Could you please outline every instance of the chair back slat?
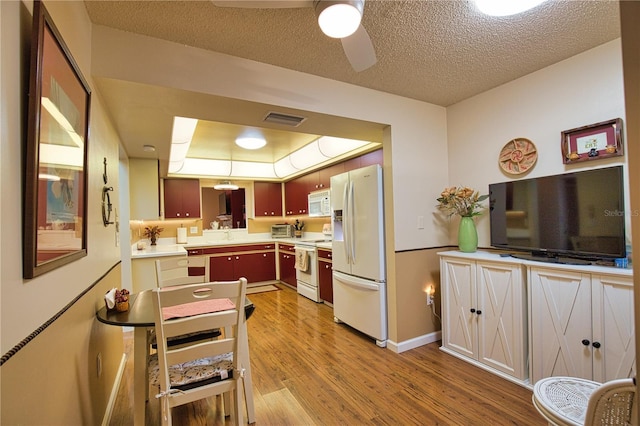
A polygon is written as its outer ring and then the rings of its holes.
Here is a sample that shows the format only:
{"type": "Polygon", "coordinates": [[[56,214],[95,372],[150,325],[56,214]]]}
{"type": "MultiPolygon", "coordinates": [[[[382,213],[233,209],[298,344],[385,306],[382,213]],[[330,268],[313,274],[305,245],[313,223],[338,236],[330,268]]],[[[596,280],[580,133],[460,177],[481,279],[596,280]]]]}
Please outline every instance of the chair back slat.
{"type": "Polygon", "coordinates": [[[163,336],[167,338],[196,332],[204,329],[219,328],[234,326],[239,313],[237,309],[200,315],[191,318],[171,319],[164,321],[163,330],[163,336]]]}
{"type": "MultiPolygon", "coordinates": [[[[237,286],[237,281],[217,281],[203,284],[216,284],[216,294],[210,294],[207,287],[200,287],[192,285],[187,286],[193,290],[190,292],[169,292],[170,287],[165,287],[157,294],[162,300],[163,307],[167,307],[211,299],[219,299],[228,298],[235,303],[235,299],[239,299],[241,295],[237,286]]],[[[172,288],[181,286],[171,286],[172,288]]]]}
{"type": "Polygon", "coordinates": [[[156,260],[156,271],[157,287],[163,287],[199,283],[207,281],[206,272],[206,257],[181,257],[179,258],[172,258],[156,260]]]}

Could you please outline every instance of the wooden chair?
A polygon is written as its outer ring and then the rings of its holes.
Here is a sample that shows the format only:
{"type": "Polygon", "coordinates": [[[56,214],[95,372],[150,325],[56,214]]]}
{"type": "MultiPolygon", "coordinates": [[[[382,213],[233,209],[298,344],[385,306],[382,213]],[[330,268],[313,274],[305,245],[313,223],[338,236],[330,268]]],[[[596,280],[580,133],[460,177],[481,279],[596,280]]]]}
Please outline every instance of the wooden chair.
{"type": "MultiPolygon", "coordinates": [[[[183,258],[172,258],[156,260],[155,264],[156,268],[157,286],[159,288],[198,283],[203,283],[207,281],[206,272],[206,258],[202,257],[185,257],[183,258]]],[[[170,346],[175,346],[194,341],[212,339],[216,338],[221,335],[220,329],[209,329],[172,338],[169,343],[170,346]]],[[[156,349],[155,335],[150,335],[150,343],[152,348],[156,349]]]]}
{"type": "Polygon", "coordinates": [[[157,287],[163,287],[197,283],[201,283],[209,281],[206,276],[206,258],[201,256],[196,256],[192,257],[180,257],[155,260],[156,269],[157,287]]]}
{"type": "Polygon", "coordinates": [[[633,405],[636,391],[635,378],[613,380],[602,384],[589,380],[577,378],[560,376],[542,379],[535,383],[532,399],[534,406],[542,416],[552,425],[590,426],[595,425],[628,425],[633,424],[637,408],[633,405]]]}
{"type": "MultiPolygon", "coordinates": [[[[244,368],[240,360],[248,359],[248,354],[240,354],[244,347],[241,343],[246,337],[246,327],[244,323],[244,304],[247,280],[241,277],[238,281],[207,283],[177,286],[154,289],[154,301],[155,325],[159,352],[150,358],[149,367],[150,384],[158,386],[160,392],[155,396],[161,400],[162,425],[171,425],[171,408],[180,405],[215,395],[221,395],[228,392],[232,393],[231,413],[236,425],[243,424],[243,384],[244,368]],[[179,348],[169,347],[168,340],[173,337],[211,328],[231,328],[231,333],[217,340],[211,340],[187,343],[179,348]]],[[[230,409],[225,403],[225,410],[230,409]]]]}

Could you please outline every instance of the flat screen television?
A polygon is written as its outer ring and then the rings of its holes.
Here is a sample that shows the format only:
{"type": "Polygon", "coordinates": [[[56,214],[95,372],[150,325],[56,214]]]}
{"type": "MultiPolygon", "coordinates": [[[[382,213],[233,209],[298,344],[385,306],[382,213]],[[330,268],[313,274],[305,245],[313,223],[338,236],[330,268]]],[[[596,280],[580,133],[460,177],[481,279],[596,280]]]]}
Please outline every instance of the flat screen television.
{"type": "Polygon", "coordinates": [[[517,257],[551,262],[580,264],[625,257],[625,215],[623,166],[615,166],[557,175],[490,184],[489,193],[491,244],[495,248],[531,252],[527,254],[511,254],[517,257]]]}

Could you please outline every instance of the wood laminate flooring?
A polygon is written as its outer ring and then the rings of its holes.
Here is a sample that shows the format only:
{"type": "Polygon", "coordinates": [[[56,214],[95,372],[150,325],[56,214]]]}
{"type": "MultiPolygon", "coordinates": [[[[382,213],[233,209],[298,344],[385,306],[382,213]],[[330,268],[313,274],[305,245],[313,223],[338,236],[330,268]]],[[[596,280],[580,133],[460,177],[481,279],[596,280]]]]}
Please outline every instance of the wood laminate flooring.
{"type": "MultiPolygon", "coordinates": [[[[291,288],[282,285],[283,290],[250,295],[256,309],[248,325],[257,425],[546,425],[531,403],[531,390],[501,378],[440,351],[438,342],[397,354],[390,350],[377,347],[372,339],[343,324],[335,324],[331,306],[315,303],[299,295],[291,288]]],[[[173,408],[174,425],[222,425],[231,423],[220,414],[221,400],[213,398],[173,408]]],[[[109,425],[133,425],[132,360],[130,355],[109,425]]],[[[146,407],[147,426],[159,424],[159,406],[153,396],[146,407]]],[[[132,333],[125,333],[127,352],[132,348],[132,333]]]]}

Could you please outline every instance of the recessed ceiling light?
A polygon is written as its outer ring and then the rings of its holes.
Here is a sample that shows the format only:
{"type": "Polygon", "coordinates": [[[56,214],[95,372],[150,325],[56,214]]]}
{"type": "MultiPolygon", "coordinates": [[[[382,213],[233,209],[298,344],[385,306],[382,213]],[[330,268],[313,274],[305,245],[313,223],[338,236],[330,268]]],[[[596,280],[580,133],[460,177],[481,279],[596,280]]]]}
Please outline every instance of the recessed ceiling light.
{"type": "Polygon", "coordinates": [[[476,5],[479,10],[484,13],[493,16],[505,16],[517,14],[533,8],[547,0],[475,0],[476,5]]]}
{"type": "Polygon", "coordinates": [[[151,145],[143,145],[143,150],[146,152],[155,152],[156,149],[155,146],[151,145]]]}
{"type": "Polygon", "coordinates": [[[244,137],[236,139],[235,143],[239,146],[245,149],[253,150],[261,148],[266,145],[266,141],[264,138],[254,137],[244,137]]]}

